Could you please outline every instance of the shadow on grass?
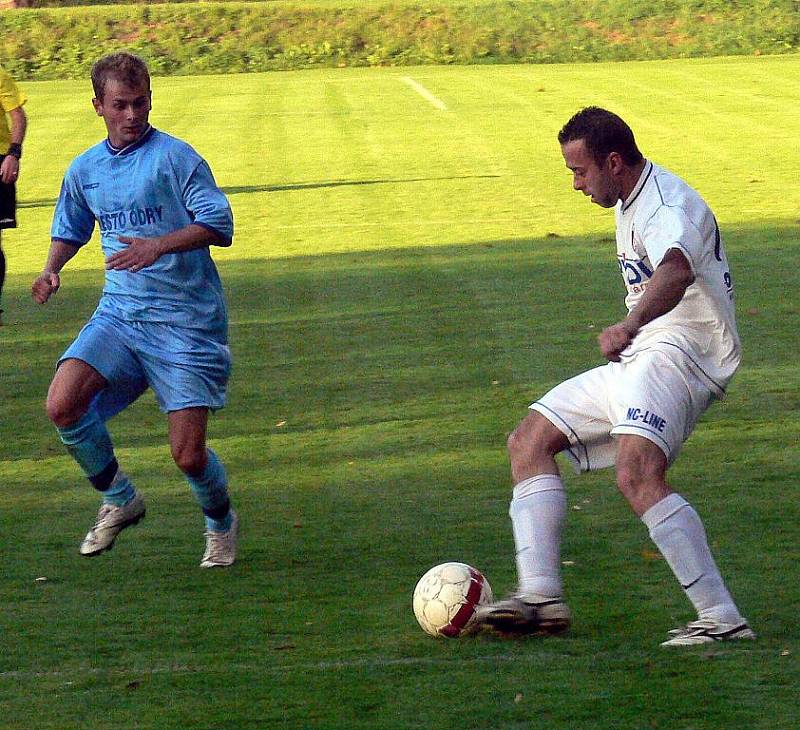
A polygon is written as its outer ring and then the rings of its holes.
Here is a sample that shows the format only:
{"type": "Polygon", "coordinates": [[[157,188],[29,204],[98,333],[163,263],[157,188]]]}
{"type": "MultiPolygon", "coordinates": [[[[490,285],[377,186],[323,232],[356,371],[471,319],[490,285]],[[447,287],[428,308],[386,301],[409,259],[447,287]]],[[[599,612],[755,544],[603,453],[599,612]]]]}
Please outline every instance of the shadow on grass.
{"type": "Polygon", "coordinates": [[[356,186],[367,186],[389,184],[400,184],[471,179],[488,179],[502,177],[495,174],[485,174],[483,175],[470,175],[435,177],[371,179],[361,180],[338,180],[288,183],[277,185],[237,186],[227,186],[222,188],[223,192],[230,195],[269,192],[276,192],[356,186]]]}
{"type": "MultiPolygon", "coordinates": [[[[597,237],[493,241],[476,244],[225,262],[220,267],[229,302],[231,344],[235,362],[223,427],[226,433],[272,432],[281,420],[298,430],[334,429],[389,420],[424,418],[445,412],[495,414],[498,434],[514,422],[528,401],[565,377],[603,362],[595,343],[599,330],[623,315],[622,291],[611,242],[597,237]]],[[[2,458],[33,456],[41,452],[42,428],[52,440],[41,406],[55,361],[93,311],[102,286],[102,272],[75,272],[50,305],[39,308],[28,299],[27,283],[13,276],[4,298],[8,325],[0,330],[0,391],[8,394],[0,437],[2,458]]],[[[727,231],[747,368],[795,366],[797,301],[779,293],[798,291],[800,277],[795,266],[782,265],[787,247],[795,245],[796,226],[778,224],[727,231]]],[[[161,441],[140,423],[161,423],[153,402],[144,401],[140,417],[116,419],[133,445],[161,441]]]]}
{"type": "MultiPolygon", "coordinates": [[[[606,473],[568,480],[570,510],[563,547],[567,590],[577,621],[569,637],[511,644],[492,640],[436,644],[418,632],[409,606],[412,587],[424,568],[446,559],[462,559],[485,569],[497,593],[514,582],[513,544],[507,520],[509,489],[503,437],[542,389],[598,361],[596,330],[622,313],[622,290],[611,244],[598,238],[563,238],[223,263],[220,268],[228,293],[235,364],[228,408],[211,424],[210,437],[227,464],[244,529],[238,565],[222,575],[197,570],[203,522],[169,456],[164,419],[149,396],[111,423],[120,456],[149,500],[147,521],[123,537],[113,553],[86,564],[75,549],[97,498],[62,450],[41,409],[53,362],[95,306],[103,273],[75,272],[50,308],[22,307],[28,283],[12,278],[12,324],[0,331],[0,391],[4,395],[0,435],[0,477],[6,500],[0,514],[9,547],[3,633],[16,639],[3,657],[9,696],[22,708],[38,697],[53,715],[77,717],[89,686],[105,711],[153,712],[153,697],[168,697],[169,707],[193,708],[209,686],[221,697],[260,697],[258,728],[267,717],[286,718],[293,728],[308,725],[308,701],[364,709],[364,687],[382,687],[379,703],[395,712],[396,696],[408,697],[404,716],[418,718],[422,683],[442,696],[425,695],[424,707],[449,706],[454,687],[490,707],[502,694],[532,717],[547,699],[572,691],[569,705],[549,725],[587,728],[601,712],[618,724],[618,707],[667,727],[697,725],[697,695],[724,697],[713,716],[719,727],[757,727],[762,699],[792,713],[799,669],[788,648],[796,626],[797,575],[792,526],[797,520],[796,479],[772,443],[798,430],[798,409],[786,398],[715,411],[736,422],[727,430],[701,425],[673,473],[701,510],[724,574],[760,636],[757,645],[667,656],[656,647],[661,630],[689,618],[689,606],[606,473]],[[774,424],[773,431],[747,429],[764,421],[774,424]],[[90,676],[72,691],[66,679],[90,676]]],[[[789,255],[790,227],[737,230],[729,234],[747,356],[744,381],[756,388],[758,367],[771,374],[768,387],[798,393],[794,297],[798,275],[789,255]]],[[[376,709],[364,727],[383,726],[376,709]]]]}
{"type": "MultiPolygon", "coordinates": [[[[277,185],[225,186],[221,188],[228,195],[308,190],[341,187],[382,185],[387,184],[401,184],[455,180],[500,178],[500,175],[492,174],[469,175],[434,177],[370,179],[360,180],[335,180],[287,183],[277,185]]],[[[53,208],[57,201],[54,197],[45,199],[21,200],[16,204],[18,208],[53,208]]]]}

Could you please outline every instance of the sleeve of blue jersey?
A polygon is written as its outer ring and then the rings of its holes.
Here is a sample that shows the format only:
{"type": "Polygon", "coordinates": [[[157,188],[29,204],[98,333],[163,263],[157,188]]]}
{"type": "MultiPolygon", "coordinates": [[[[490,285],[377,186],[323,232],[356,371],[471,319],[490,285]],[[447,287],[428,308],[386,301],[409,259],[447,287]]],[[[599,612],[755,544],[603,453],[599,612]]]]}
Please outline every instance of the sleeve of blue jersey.
{"type": "Polygon", "coordinates": [[[51,238],[78,247],[82,246],[90,240],[95,226],[95,217],[87,205],[80,192],[80,188],[77,184],[72,170],[68,170],[62,184],[58,200],[56,204],[51,230],[51,238]]]}
{"type": "Polygon", "coordinates": [[[193,222],[215,233],[220,238],[220,245],[228,246],[232,244],[233,230],[233,218],[231,208],[226,197],[217,185],[208,164],[201,160],[192,172],[184,188],[184,202],[193,218],[193,222]]]}

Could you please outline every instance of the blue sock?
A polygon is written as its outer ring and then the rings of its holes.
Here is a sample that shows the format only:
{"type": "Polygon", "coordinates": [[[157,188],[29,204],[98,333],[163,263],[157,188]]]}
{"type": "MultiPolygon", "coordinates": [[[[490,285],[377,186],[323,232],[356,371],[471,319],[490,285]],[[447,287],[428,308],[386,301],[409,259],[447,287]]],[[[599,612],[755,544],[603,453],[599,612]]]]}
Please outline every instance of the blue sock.
{"type": "Polygon", "coordinates": [[[232,522],[232,516],[228,494],[225,468],[213,450],[207,448],[208,461],[203,473],[196,477],[187,475],[187,479],[197,500],[203,510],[207,530],[226,531],[230,529],[232,522]]]}
{"type": "Polygon", "coordinates": [[[68,452],[76,461],[94,487],[103,494],[103,501],[110,504],[123,505],[132,499],[135,492],[130,480],[119,469],[108,430],[95,409],[91,408],[80,420],[70,426],[56,429],[68,452]]]}
{"type": "Polygon", "coordinates": [[[117,468],[116,475],[107,489],[103,490],[103,502],[106,504],[112,504],[116,506],[123,506],[132,500],[136,493],[130,478],[121,470],[117,468]]]}

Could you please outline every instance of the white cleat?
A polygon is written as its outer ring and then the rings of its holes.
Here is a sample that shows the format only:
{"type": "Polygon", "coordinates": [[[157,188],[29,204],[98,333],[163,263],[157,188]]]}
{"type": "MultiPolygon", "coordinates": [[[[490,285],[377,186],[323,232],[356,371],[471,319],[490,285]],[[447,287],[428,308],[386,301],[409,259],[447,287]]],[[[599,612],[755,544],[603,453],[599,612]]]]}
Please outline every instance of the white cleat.
{"type": "Polygon", "coordinates": [[[543,636],[560,634],[567,630],[571,623],[571,615],[568,607],[561,597],[542,600],[516,593],[507,599],[476,608],[475,621],[477,626],[488,629],[502,636],[524,636],[528,635],[543,636]]]}
{"type": "Polygon", "coordinates": [[[228,567],[235,562],[236,557],[239,522],[238,515],[232,511],[232,523],[230,529],[226,532],[211,530],[205,531],[206,547],[200,566],[201,568],[228,567]]]}
{"type": "Polygon", "coordinates": [[[660,646],[688,646],[735,640],[753,640],[757,637],[744,619],[739,623],[728,624],[706,619],[701,619],[691,622],[685,627],[669,631],[670,638],[660,646]]]}
{"type": "Polygon", "coordinates": [[[97,555],[112,548],[118,534],[127,527],[138,523],[145,515],[145,503],[138,491],[130,502],[122,506],[107,504],[101,505],[94,525],[89,531],[82,542],[79,549],[80,554],[88,557],[97,555]]]}

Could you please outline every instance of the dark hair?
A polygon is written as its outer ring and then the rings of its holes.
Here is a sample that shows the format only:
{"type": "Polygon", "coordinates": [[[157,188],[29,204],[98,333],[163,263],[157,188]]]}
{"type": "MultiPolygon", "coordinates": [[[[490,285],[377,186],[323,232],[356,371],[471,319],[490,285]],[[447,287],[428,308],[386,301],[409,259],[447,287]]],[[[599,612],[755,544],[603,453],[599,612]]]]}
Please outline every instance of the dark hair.
{"type": "Polygon", "coordinates": [[[101,57],[93,66],[91,72],[91,79],[96,99],[102,100],[107,81],[112,78],[131,87],[135,87],[145,83],[150,90],[150,77],[146,63],[139,56],[126,52],[118,52],[101,57]]]}
{"type": "Polygon", "coordinates": [[[602,108],[591,106],[580,110],[565,124],[558,134],[558,140],[561,145],[571,141],[584,140],[587,150],[600,166],[611,152],[617,152],[627,165],[634,165],[642,161],[643,157],[636,144],[632,130],[619,116],[602,108]]]}

